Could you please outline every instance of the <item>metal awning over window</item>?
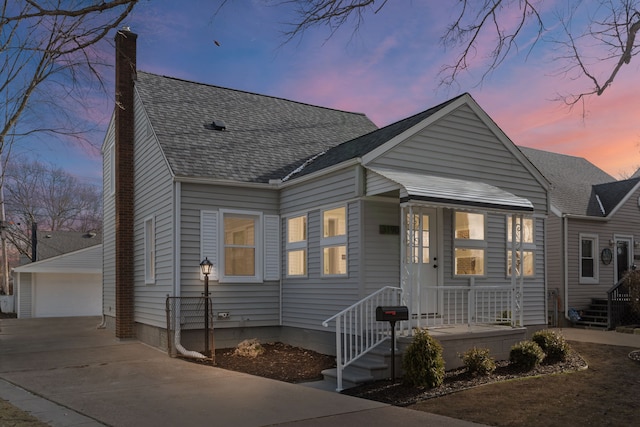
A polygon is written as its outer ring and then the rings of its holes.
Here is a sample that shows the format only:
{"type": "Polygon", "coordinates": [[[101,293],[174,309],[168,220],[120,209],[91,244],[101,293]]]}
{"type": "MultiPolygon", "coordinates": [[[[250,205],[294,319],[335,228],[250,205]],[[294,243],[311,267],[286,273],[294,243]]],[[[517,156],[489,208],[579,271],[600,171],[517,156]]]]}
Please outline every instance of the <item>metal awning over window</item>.
{"type": "Polygon", "coordinates": [[[435,204],[465,206],[486,209],[495,209],[503,211],[530,212],[534,210],[533,204],[527,199],[515,195],[492,185],[476,181],[471,181],[419,174],[395,170],[372,168],[368,167],[369,170],[400,185],[400,202],[418,201],[431,202],[435,204]]]}

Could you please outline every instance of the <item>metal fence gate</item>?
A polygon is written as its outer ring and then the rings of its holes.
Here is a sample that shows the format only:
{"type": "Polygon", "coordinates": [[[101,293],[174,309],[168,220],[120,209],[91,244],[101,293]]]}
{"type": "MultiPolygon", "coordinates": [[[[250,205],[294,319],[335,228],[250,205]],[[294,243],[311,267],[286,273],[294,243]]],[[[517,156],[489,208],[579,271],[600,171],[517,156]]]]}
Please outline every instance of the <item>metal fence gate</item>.
{"type": "MultiPolygon", "coordinates": [[[[206,301],[204,296],[199,297],[167,297],[166,302],[167,340],[168,354],[172,357],[176,357],[184,348],[188,348],[190,352],[194,352],[204,353],[206,337],[205,329],[205,311],[206,301]]],[[[208,339],[213,350],[213,316],[211,299],[209,296],[208,339]]]]}

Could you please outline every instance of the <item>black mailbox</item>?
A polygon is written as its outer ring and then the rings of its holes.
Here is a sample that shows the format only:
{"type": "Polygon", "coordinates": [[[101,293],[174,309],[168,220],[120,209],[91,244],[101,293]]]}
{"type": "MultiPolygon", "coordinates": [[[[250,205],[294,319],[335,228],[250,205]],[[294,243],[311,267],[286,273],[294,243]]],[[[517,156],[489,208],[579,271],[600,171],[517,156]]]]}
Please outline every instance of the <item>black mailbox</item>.
{"type": "Polygon", "coordinates": [[[376,321],[403,321],[408,320],[408,307],[404,306],[378,306],[376,309],[376,321]]]}

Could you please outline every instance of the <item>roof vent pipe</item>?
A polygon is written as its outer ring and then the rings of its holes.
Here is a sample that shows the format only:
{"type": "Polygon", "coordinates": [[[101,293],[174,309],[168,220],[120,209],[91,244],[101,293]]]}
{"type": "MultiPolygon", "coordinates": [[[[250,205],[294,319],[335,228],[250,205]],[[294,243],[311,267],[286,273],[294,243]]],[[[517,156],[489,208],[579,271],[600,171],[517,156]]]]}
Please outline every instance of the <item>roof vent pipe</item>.
{"type": "Polygon", "coordinates": [[[206,128],[210,130],[223,131],[227,130],[226,129],[226,124],[221,120],[213,120],[210,124],[206,124],[205,127],[206,128]]]}

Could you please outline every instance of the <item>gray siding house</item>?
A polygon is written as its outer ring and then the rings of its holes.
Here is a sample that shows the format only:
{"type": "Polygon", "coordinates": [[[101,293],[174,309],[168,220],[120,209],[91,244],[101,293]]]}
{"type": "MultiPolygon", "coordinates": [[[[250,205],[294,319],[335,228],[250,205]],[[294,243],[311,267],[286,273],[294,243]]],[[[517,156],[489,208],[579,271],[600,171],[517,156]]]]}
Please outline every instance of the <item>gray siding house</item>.
{"type": "Polygon", "coordinates": [[[547,223],[548,287],[559,295],[556,304],[565,324],[570,322],[595,327],[607,327],[607,293],[622,277],[627,270],[634,265],[640,254],[638,250],[640,223],[640,177],[618,181],[586,160],[581,158],[521,147],[523,152],[551,183],[551,209],[547,223]],[[582,317],[577,321],[569,316],[570,309],[574,310],[582,317]]]}
{"type": "Polygon", "coordinates": [[[334,337],[345,336],[348,323],[365,342],[378,304],[406,305],[411,313],[402,328],[506,323],[519,330],[546,326],[546,219],[549,212],[548,183],[468,93],[379,130],[366,116],[272,97],[135,71],[135,34],[122,30],[117,37],[119,83],[116,113],[104,140],[104,317],[118,337],[134,337],[160,347],[168,343],[191,355],[202,346],[191,339],[201,336],[202,325],[190,325],[182,307],[169,312],[176,330],[167,336],[167,298],[201,298],[204,278],[198,265],[206,258],[214,264],[209,282],[216,346],[233,345],[245,337],[278,340],[333,354],[342,350],[334,337]],[[133,172],[126,176],[126,161],[131,159],[133,172]],[[131,202],[118,198],[128,190],[131,202]]]}

